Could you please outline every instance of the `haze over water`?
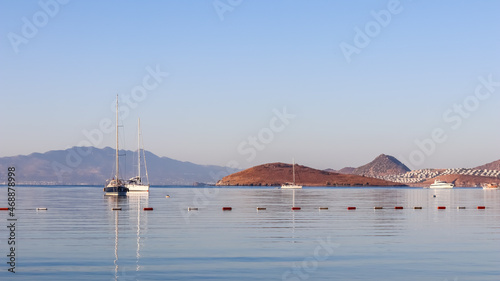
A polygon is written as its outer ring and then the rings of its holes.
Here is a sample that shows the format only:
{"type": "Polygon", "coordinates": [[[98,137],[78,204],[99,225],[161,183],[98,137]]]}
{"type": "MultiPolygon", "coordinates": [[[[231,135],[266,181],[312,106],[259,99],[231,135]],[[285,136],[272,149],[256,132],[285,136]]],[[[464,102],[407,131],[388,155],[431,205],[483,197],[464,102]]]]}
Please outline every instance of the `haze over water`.
{"type": "MultiPolygon", "coordinates": [[[[15,275],[7,271],[6,259],[8,234],[5,227],[0,228],[0,251],[3,258],[0,274],[1,280],[356,280],[499,280],[498,254],[500,250],[500,227],[499,192],[479,189],[458,188],[451,190],[439,190],[400,188],[306,188],[294,191],[269,188],[152,188],[149,196],[105,197],[98,187],[25,187],[17,186],[17,262],[15,275]],[[291,211],[295,191],[295,205],[303,208],[298,211],[291,211]],[[224,206],[231,206],[233,211],[221,211],[224,206]],[[347,206],[356,206],[358,210],[348,211],[347,206]],[[373,206],[384,206],[383,210],[374,210],[373,206]],[[154,211],[144,211],[143,207],[153,207],[154,211]],[[188,211],[188,207],[197,207],[199,211],[188,211]],[[437,206],[446,206],[447,210],[437,210],[437,206]],[[40,207],[47,207],[47,211],[35,211],[40,207]],[[122,211],[112,211],[112,207],[121,207],[122,211]],[[403,206],[404,210],[395,210],[394,206],[403,206]],[[422,206],[423,210],[414,210],[413,206],[422,206]],[[486,210],[478,210],[476,206],[486,206],[486,210]],[[266,207],[258,212],[255,207],[266,207]],[[460,205],[467,209],[456,209],[460,205]],[[329,210],[318,210],[326,206],[329,210]]],[[[6,225],[9,213],[1,211],[0,218],[6,225]]],[[[6,203],[6,192],[1,192],[0,201],[6,203]]]]}

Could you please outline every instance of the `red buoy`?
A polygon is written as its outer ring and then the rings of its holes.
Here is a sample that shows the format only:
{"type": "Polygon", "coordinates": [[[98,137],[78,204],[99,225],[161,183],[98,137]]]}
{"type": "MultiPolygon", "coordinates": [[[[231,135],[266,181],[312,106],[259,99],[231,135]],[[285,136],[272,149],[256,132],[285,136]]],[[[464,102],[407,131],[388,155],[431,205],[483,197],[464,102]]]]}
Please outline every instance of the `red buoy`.
{"type": "Polygon", "coordinates": [[[356,210],[356,207],[347,207],[347,210],[356,210]]]}
{"type": "Polygon", "coordinates": [[[232,209],[232,207],[222,207],[222,210],[225,211],[231,211],[232,209]]]}
{"type": "Polygon", "coordinates": [[[403,206],[396,206],[394,209],[400,210],[403,209],[403,206]]]}
{"type": "Polygon", "coordinates": [[[437,209],[439,210],[443,210],[447,208],[444,206],[438,206],[437,209]]]}
{"type": "Polygon", "coordinates": [[[486,209],[486,207],[484,206],[477,206],[477,209],[486,209]]]}
{"type": "Polygon", "coordinates": [[[151,207],[146,207],[142,209],[145,211],[151,211],[154,209],[151,207]]]}
{"type": "Polygon", "coordinates": [[[299,207],[293,207],[290,209],[295,210],[301,210],[301,208],[299,207]]]}

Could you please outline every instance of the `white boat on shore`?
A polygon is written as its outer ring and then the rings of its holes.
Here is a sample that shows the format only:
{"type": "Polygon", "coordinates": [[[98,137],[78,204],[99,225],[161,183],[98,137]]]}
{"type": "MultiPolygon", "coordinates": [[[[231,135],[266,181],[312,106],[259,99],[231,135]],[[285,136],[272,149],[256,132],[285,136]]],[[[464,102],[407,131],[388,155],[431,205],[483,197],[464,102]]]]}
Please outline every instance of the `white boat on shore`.
{"type": "Polygon", "coordinates": [[[295,164],[293,159],[292,169],[293,177],[293,181],[292,183],[288,183],[282,184],[281,188],[284,189],[301,189],[302,187],[301,185],[297,185],[295,182],[295,171],[294,166],[295,164]]]}
{"type": "Polygon", "coordinates": [[[131,178],[127,181],[125,185],[129,190],[130,193],[141,192],[149,192],[149,187],[150,187],[148,175],[146,162],[145,153],[143,148],[141,150],[141,135],[140,122],[140,118],[138,121],[138,148],[137,152],[138,162],[137,164],[138,168],[137,176],[131,178]],[[146,174],[146,180],[147,184],[142,182],[141,171],[141,151],[142,150],[143,155],[144,163],[146,174]]]}
{"type": "Polygon", "coordinates": [[[429,186],[429,188],[438,189],[449,189],[454,187],[454,184],[452,183],[448,183],[444,181],[439,180],[435,180],[435,182],[429,186]]]}

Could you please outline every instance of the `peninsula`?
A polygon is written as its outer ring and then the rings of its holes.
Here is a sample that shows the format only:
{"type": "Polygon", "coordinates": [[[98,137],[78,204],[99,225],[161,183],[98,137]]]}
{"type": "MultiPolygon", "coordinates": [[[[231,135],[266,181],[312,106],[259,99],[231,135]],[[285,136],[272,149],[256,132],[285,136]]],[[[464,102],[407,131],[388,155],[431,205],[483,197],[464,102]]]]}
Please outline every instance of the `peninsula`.
{"type": "MultiPolygon", "coordinates": [[[[217,182],[217,186],[281,186],[283,183],[292,181],[292,165],[284,163],[270,163],[257,166],[226,176],[217,182]]],[[[296,184],[307,186],[404,186],[404,184],[389,181],[381,179],[349,174],[343,174],[315,169],[295,164],[296,184]]]]}

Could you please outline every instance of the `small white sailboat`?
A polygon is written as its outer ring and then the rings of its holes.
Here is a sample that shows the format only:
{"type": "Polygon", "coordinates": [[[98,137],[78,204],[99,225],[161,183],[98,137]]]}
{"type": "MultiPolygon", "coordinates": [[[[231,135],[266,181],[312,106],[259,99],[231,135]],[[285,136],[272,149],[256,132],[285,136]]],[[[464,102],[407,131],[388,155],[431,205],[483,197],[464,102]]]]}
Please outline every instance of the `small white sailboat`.
{"type": "Polygon", "coordinates": [[[435,182],[429,186],[429,188],[438,189],[449,189],[454,187],[454,184],[452,183],[448,183],[444,181],[439,180],[435,180],[435,182]]]}
{"type": "Polygon", "coordinates": [[[119,179],[119,155],[118,132],[118,96],[117,94],[116,107],[116,137],[115,160],[115,167],[116,165],[115,175],[112,179],[108,180],[104,188],[105,195],[120,196],[124,196],[128,193],[128,189],[125,185],[124,181],[119,179]]]}
{"type": "Polygon", "coordinates": [[[297,185],[295,182],[295,172],[294,165],[295,167],[294,158],[293,160],[292,169],[293,177],[293,181],[292,183],[288,183],[282,184],[281,188],[284,189],[301,189],[302,187],[301,185],[297,185]]]}
{"type": "Polygon", "coordinates": [[[150,187],[147,169],[145,154],[144,148],[142,148],[144,163],[146,174],[146,178],[147,184],[142,182],[141,171],[141,139],[140,118],[138,121],[138,148],[137,153],[138,161],[137,166],[138,164],[138,171],[137,176],[134,177],[129,179],[125,185],[129,190],[129,192],[149,192],[149,187],[150,187]]]}

